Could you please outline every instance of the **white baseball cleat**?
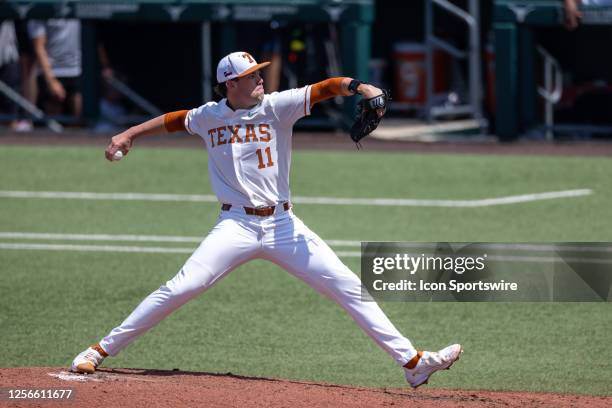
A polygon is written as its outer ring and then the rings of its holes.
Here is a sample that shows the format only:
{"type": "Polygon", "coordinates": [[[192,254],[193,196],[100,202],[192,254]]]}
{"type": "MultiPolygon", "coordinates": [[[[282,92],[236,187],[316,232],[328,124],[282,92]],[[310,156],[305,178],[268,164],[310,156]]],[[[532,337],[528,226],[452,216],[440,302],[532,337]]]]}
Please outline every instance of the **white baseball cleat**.
{"type": "Polygon", "coordinates": [[[436,352],[429,352],[427,351],[419,352],[415,358],[411,362],[417,364],[408,369],[409,363],[404,367],[406,380],[413,389],[427,383],[430,376],[434,373],[440,370],[449,369],[454,362],[458,360],[463,350],[460,344],[454,344],[436,352]]]}
{"type": "Polygon", "coordinates": [[[71,366],[70,371],[78,373],[93,374],[97,368],[103,361],[107,355],[97,344],[88,348],[84,351],[77,355],[73,361],[71,366]]]}

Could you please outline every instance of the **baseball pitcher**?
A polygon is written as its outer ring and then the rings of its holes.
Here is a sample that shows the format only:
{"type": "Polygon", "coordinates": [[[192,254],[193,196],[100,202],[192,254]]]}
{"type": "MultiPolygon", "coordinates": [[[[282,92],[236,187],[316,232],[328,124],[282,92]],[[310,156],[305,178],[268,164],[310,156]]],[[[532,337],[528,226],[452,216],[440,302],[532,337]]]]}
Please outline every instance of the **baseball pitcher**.
{"type": "Polygon", "coordinates": [[[135,139],[148,135],[170,132],[185,131],[203,138],[208,154],[208,170],[213,190],[221,205],[219,217],[214,227],[175,276],[145,298],[127,318],[97,343],[76,356],[71,367],[72,372],[93,373],[106,357],[115,355],[182,305],[204,292],[240,265],[257,258],[270,260],[339,304],[369,336],[403,368],[408,382],[414,388],[425,383],[433,372],[450,367],[461,355],[461,345],[455,344],[436,352],[417,351],[410,341],[399,332],[375,302],[363,302],[361,298],[362,288],[359,278],[345,266],[328,245],[293,213],[289,185],[291,157],[292,129],[297,120],[309,114],[314,105],[331,97],[361,94],[361,110],[350,136],[356,143],[375,128],[385,111],[388,94],[376,87],[348,77],[331,78],[302,88],[265,94],[260,72],[269,62],[258,63],[248,52],[233,52],[220,60],[217,69],[217,91],[224,97],[218,102],[210,102],[193,109],[168,113],[133,127],[113,137],[105,152],[107,160],[117,160],[129,152],[135,139]]]}

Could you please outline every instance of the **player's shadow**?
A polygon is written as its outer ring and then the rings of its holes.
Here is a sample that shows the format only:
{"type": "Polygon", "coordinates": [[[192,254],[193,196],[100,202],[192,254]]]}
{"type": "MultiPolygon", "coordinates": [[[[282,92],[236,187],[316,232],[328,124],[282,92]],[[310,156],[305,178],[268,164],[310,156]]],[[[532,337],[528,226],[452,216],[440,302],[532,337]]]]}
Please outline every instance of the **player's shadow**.
{"type": "Polygon", "coordinates": [[[270,381],[277,381],[279,380],[263,377],[247,376],[235,374],[230,372],[224,373],[207,372],[187,371],[183,371],[179,369],[166,370],[152,369],[128,368],[100,368],[95,371],[99,373],[135,376],[159,376],[163,377],[176,376],[202,376],[225,377],[247,380],[270,381]]]}
{"type": "Polygon", "coordinates": [[[229,378],[250,381],[280,382],[285,383],[309,385],[313,385],[332,388],[357,388],[349,386],[323,383],[316,383],[304,381],[251,376],[236,374],[229,372],[225,373],[186,371],[182,371],[179,369],[166,370],[152,369],[126,368],[100,368],[95,372],[99,373],[130,376],[157,377],[171,377],[178,376],[201,377],[210,377],[229,378]]]}

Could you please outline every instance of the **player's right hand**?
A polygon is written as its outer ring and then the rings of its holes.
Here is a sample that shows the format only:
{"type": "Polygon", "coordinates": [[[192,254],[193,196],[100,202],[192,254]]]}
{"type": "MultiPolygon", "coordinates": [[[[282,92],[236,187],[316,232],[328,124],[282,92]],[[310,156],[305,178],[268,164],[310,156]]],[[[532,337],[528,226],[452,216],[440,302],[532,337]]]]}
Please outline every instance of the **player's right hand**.
{"type": "Polygon", "coordinates": [[[105,156],[108,161],[113,161],[113,156],[118,150],[122,151],[124,156],[127,155],[132,145],[132,139],[129,135],[124,132],[113,137],[110,143],[107,147],[105,151],[105,156]]]}
{"type": "MultiPolygon", "coordinates": [[[[370,99],[385,93],[383,91],[383,90],[373,85],[369,84],[360,84],[359,89],[360,93],[364,99],[370,99]]],[[[377,113],[378,117],[382,117],[386,113],[386,108],[375,109],[377,113]]]]}

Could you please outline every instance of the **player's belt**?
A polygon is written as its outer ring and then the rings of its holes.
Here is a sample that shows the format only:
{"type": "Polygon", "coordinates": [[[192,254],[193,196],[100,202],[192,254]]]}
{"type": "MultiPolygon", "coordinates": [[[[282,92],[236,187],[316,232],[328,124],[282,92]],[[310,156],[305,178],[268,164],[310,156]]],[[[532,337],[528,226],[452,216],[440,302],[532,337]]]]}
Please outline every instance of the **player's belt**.
{"type": "MultiPolygon", "coordinates": [[[[267,207],[258,207],[254,208],[250,207],[242,207],[247,215],[265,216],[269,216],[273,215],[276,208],[276,206],[269,206],[267,207]]],[[[291,202],[283,202],[283,208],[285,212],[292,208],[291,202]]],[[[224,203],[221,207],[222,211],[229,211],[233,205],[224,203]]]]}

